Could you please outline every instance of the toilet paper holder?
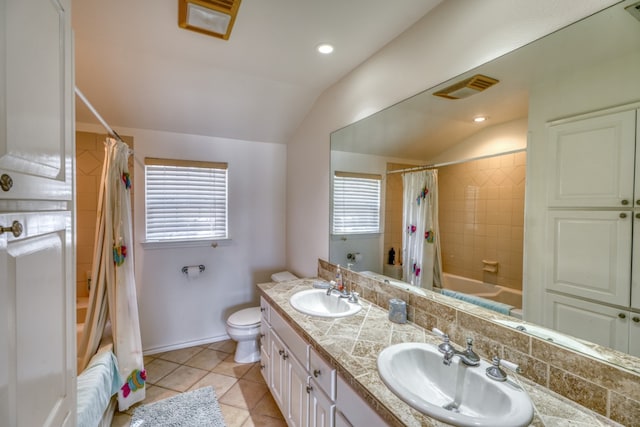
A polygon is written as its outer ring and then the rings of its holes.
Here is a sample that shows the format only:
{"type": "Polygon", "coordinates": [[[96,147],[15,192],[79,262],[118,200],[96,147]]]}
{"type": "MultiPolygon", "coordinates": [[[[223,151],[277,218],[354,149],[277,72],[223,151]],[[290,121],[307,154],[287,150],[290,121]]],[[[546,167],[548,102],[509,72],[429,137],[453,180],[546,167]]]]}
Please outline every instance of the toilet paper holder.
{"type": "MultiPolygon", "coordinates": [[[[183,274],[187,274],[190,266],[183,266],[181,270],[181,271],[183,274]]],[[[201,264],[202,265],[198,265],[198,267],[201,274],[205,269],[205,266],[201,264]]]]}

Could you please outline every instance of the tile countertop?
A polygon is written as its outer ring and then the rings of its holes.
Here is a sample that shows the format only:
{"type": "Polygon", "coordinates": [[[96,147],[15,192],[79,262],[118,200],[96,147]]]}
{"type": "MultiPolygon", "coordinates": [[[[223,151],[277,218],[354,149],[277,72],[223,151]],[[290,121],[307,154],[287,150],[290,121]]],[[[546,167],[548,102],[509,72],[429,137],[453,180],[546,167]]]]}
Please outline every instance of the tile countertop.
{"type": "MultiPolygon", "coordinates": [[[[304,315],[293,309],[288,302],[290,297],[297,292],[311,288],[315,279],[300,279],[287,282],[257,284],[262,295],[320,355],[324,357],[353,388],[392,426],[444,426],[449,425],[433,419],[418,412],[402,401],[386,387],[378,375],[376,362],[379,352],[390,345],[403,342],[424,342],[437,344],[442,341],[433,334],[412,323],[396,324],[389,321],[387,311],[361,298],[362,311],[350,317],[333,319],[320,318],[304,315]]],[[[531,426],[553,426],[560,425],[585,426],[618,426],[620,425],[570,401],[524,378],[509,373],[511,377],[515,377],[529,394],[534,406],[535,413],[531,426]]]]}

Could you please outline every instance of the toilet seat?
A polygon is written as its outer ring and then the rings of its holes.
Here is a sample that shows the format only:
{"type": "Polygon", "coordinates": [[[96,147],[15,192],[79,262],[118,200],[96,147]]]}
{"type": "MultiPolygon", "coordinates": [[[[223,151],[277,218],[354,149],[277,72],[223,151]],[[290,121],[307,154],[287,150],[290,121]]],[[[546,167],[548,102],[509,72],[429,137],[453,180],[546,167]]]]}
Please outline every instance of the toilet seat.
{"type": "Polygon", "coordinates": [[[240,329],[247,329],[255,327],[260,325],[261,319],[261,314],[260,307],[252,307],[250,308],[243,309],[234,313],[228,318],[227,323],[229,326],[240,329]]]}

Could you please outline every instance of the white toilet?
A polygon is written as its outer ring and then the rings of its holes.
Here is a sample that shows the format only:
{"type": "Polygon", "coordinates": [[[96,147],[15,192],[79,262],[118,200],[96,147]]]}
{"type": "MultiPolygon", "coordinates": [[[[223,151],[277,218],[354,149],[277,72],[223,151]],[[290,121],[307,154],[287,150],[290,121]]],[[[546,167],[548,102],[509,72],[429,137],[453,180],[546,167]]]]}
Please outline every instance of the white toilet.
{"type": "MultiPolygon", "coordinates": [[[[226,325],[226,329],[229,336],[237,342],[236,350],[234,358],[235,362],[240,363],[252,363],[260,360],[260,351],[258,339],[260,332],[261,312],[259,307],[244,308],[234,313],[227,319],[226,325]]],[[[272,275],[271,277],[274,282],[279,282],[298,279],[298,278],[289,272],[280,272],[272,275]]]]}

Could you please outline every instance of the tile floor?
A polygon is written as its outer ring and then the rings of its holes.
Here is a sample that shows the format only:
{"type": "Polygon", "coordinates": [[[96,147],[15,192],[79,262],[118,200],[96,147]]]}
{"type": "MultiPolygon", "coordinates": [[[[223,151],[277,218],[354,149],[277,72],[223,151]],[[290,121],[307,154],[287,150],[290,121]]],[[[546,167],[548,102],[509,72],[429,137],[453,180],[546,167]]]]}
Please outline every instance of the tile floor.
{"type": "MultiPolygon", "coordinates": [[[[228,340],[207,345],[197,346],[144,357],[147,374],[147,383],[146,398],[141,404],[154,402],[183,392],[209,386],[213,387],[226,423],[228,427],[286,427],[286,423],[261,374],[259,362],[251,364],[236,364],[233,359],[235,341],[228,340]]],[[[128,427],[135,406],[124,413],[116,413],[111,427],[128,427]]]]}

